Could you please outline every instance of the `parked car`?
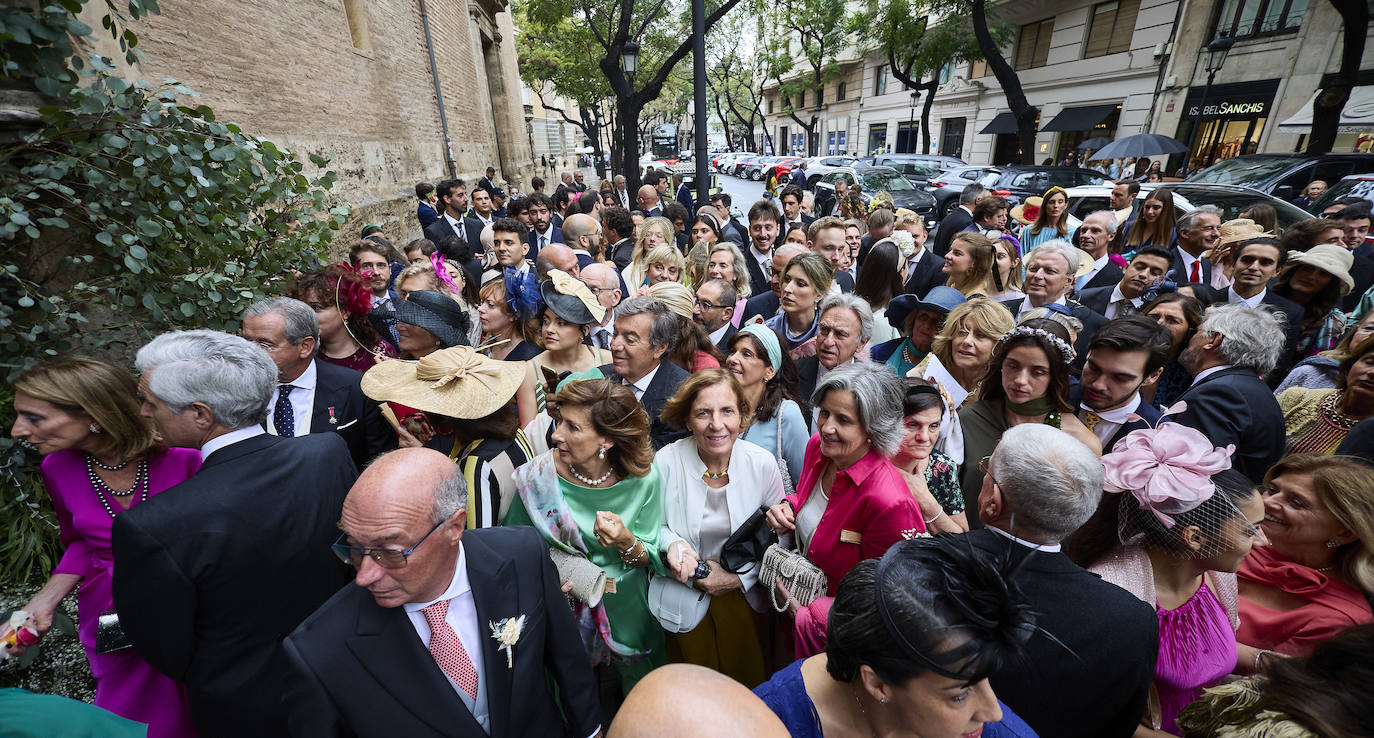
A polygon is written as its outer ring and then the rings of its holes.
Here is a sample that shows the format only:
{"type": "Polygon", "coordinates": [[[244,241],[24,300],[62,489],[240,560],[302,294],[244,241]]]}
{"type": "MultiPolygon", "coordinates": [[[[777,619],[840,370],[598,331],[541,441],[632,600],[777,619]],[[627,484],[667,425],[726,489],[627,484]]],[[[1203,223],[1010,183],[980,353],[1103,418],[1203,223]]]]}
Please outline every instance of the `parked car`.
{"type": "Polygon", "coordinates": [[[804,160],[802,157],[779,157],[778,161],[765,167],[760,179],[766,181],[770,174],[775,174],[780,181],[790,176],[797,164],[804,160]]]}
{"type": "Polygon", "coordinates": [[[767,170],[788,157],[774,156],[761,156],[743,167],[741,171],[741,177],[754,181],[762,181],[767,170]]]}
{"type": "Polygon", "coordinates": [[[1220,161],[1187,178],[1185,182],[1240,185],[1273,195],[1287,202],[1300,195],[1311,181],[1320,179],[1332,185],[1348,175],[1374,172],[1374,154],[1344,153],[1333,153],[1316,156],[1301,154],[1258,154],[1237,157],[1220,161]]]}
{"type": "Polygon", "coordinates": [[[850,167],[855,165],[857,160],[853,157],[841,156],[818,156],[807,159],[805,169],[807,176],[807,189],[814,190],[819,180],[824,176],[842,167],[850,167]]]}
{"type": "MultiPolygon", "coordinates": [[[[1223,213],[1223,221],[1238,218],[1240,212],[1259,202],[1267,203],[1275,208],[1279,229],[1285,228],[1312,215],[1291,203],[1251,188],[1235,185],[1183,182],[1162,183],[1143,183],[1136,202],[1143,200],[1147,194],[1157,188],[1169,190],[1172,194],[1177,218],[1201,205],[1206,204],[1217,206],[1223,213]]],[[[1069,212],[1080,220],[1093,212],[1109,209],[1111,184],[1068,188],[1069,212]]]]}
{"type": "Polygon", "coordinates": [[[981,179],[997,168],[985,165],[957,167],[942,173],[938,177],[928,180],[924,189],[933,196],[936,202],[936,214],[941,219],[957,206],[959,197],[964,187],[981,179]]]}
{"type": "Polygon", "coordinates": [[[718,155],[712,159],[711,164],[718,172],[723,172],[731,161],[743,155],[748,152],[725,152],[718,155]]]}
{"type": "Polygon", "coordinates": [[[744,166],[756,159],[759,158],[759,155],[753,154],[746,154],[732,160],[726,173],[736,177],[741,176],[741,172],[744,166]]]}
{"type": "Polygon", "coordinates": [[[1374,205],[1374,174],[1361,174],[1348,176],[1330,186],[1327,191],[1313,201],[1308,209],[1315,214],[1319,214],[1332,203],[1339,199],[1346,197],[1360,197],[1374,205]]]}
{"type": "MultiPolygon", "coordinates": [[[[973,180],[984,186],[989,192],[1007,199],[1011,205],[1018,204],[1027,197],[1041,195],[1051,187],[1058,186],[1066,189],[1077,186],[1110,184],[1110,180],[1100,173],[1086,168],[1054,166],[1011,165],[1013,166],[981,167],[982,174],[973,180]]],[[[937,204],[937,213],[941,219],[958,205],[958,199],[964,185],[952,181],[950,175],[968,170],[954,170],[931,181],[941,183],[934,193],[937,204]]]]}
{"type": "Polygon", "coordinates": [[[948,171],[966,165],[962,160],[952,157],[917,154],[883,154],[872,157],[872,164],[878,166],[887,166],[896,170],[919,188],[925,188],[929,180],[936,178],[948,171]]]}
{"type": "Polygon", "coordinates": [[[856,183],[860,185],[862,197],[866,205],[871,205],[875,194],[879,192],[888,192],[895,207],[911,209],[929,221],[934,214],[935,200],[929,193],[917,188],[892,167],[851,166],[837,168],[820,177],[814,188],[816,205],[814,212],[827,214],[833,211],[835,204],[835,181],[843,177],[851,186],[856,183]]]}

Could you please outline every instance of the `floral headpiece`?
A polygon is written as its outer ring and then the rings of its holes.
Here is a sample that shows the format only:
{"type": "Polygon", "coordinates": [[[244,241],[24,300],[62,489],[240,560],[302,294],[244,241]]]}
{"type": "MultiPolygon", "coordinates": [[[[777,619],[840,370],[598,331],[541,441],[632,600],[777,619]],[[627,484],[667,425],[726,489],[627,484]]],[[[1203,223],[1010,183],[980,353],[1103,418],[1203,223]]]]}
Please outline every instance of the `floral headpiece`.
{"type": "Polygon", "coordinates": [[[1040,211],[1040,207],[1035,205],[1028,205],[1023,208],[1022,214],[1025,219],[1033,223],[1037,220],[1040,211]]]}
{"type": "MultiPolygon", "coordinates": [[[[1178,423],[1168,422],[1155,427],[1133,431],[1115,445],[1113,451],[1103,456],[1105,490],[1114,493],[1130,493],[1142,510],[1150,511],[1167,529],[1174,525],[1174,516],[1194,509],[1212,497],[1217,489],[1209,477],[1231,467],[1231,455],[1236,447],[1215,448],[1206,436],[1196,429],[1178,423]]],[[[1177,411],[1183,403],[1179,403],[1168,410],[1177,411]]]]}
{"type": "Polygon", "coordinates": [[[543,307],[543,301],[536,276],[508,266],[504,270],[503,277],[506,296],[506,304],[510,313],[523,323],[537,319],[543,307]]]}
{"type": "Polygon", "coordinates": [[[1000,338],[997,343],[1001,344],[1013,338],[1024,336],[1034,336],[1047,340],[1057,348],[1066,364],[1072,363],[1076,355],[1072,346],[1054,334],[1039,328],[1034,328],[1027,326],[1018,326],[1000,338]]]}
{"type": "Polygon", "coordinates": [[[326,270],[326,278],[333,283],[335,306],[342,312],[348,315],[366,315],[371,309],[371,295],[368,289],[364,286],[362,272],[346,262],[333,265],[342,273],[332,276],[326,270]]]}
{"type": "Polygon", "coordinates": [[[446,257],[437,251],[430,256],[430,261],[436,274],[437,279],[451,290],[453,294],[458,295],[462,294],[462,288],[448,273],[446,266],[446,257]]]}

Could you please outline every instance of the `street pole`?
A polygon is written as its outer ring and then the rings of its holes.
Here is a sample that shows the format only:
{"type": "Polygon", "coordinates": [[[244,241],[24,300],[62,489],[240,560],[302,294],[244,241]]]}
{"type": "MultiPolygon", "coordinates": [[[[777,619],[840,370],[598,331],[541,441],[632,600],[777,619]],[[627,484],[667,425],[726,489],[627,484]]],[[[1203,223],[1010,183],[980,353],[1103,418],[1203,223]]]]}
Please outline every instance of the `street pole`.
{"type": "Polygon", "coordinates": [[[706,14],[704,0],[693,0],[692,8],[693,28],[693,50],[695,155],[696,202],[698,206],[710,202],[710,176],[708,170],[707,122],[705,44],[705,18],[706,14]]]}
{"type": "Polygon", "coordinates": [[[1204,119],[1206,106],[1215,77],[1222,67],[1229,51],[1233,47],[1235,42],[1234,38],[1222,36],[1208,43],[1204,50],[1207,55],[1206,67],[1208,74],[1199,106],[1199,110],[1195,124],[1190,132],[1185,158],[1182,169],[1184,175],[1190,173],[1191,160],[1193,150],[1204,119]]]}

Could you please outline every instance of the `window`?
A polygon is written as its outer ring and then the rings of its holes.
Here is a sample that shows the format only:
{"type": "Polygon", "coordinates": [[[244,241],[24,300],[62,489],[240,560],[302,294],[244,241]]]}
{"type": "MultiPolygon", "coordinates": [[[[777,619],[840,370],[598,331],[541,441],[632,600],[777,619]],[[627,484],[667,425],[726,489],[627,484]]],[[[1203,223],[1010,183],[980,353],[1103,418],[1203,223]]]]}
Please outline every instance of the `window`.
{"type": "Polygon", "coordinates": [[[806,105],[806,95],[805,90],[801,90],[798,94],[798,99],[796,107],[797,110],[801,110],[805,109],[806,105]]]}
{"type": "Polygon", "coordinates": [[[774,113],[774,100],[770,97],[767,104],[767,110],[770,115],[774,113]]]}
{"type": "Polygon", "coordinates": [[[970,80],[977,79],[988,75],[988,68],[985,60],[980,59],[970,62],[969,77],[970,80]]]}
{"type": "Polygon", "coordinates": [[[887,65],[880,65],[875,68],[874,95],[882,95],[886,93],[887,89],[887,65]]]}
{"type": "Polygon", "coordinates": [[[1046,65],[1051,36],[1053,31],[1053,18],[1038,22],[1025,25],[1020,28],[1014,67],[1017,71],[1046,65]]]}
{"type": "Polygon", "coordinates": [[[370,34],[368,26],[366,0],[344,0],[343,6],[352,41],[354,48],[364,52],[371,52],[370,34]]]}
{"type": "Polygon", "coordinates": [[[953,71],[953,63],[948,63],[939,68],[938,74],[938,84],[944,85],[950,81],[953,71]]]}
{"type": "Polygon", "coordinates": [[[1225,0],[1218,15],[1214,37],[1223,35],[1240,38],[1297,31],[1300,26],[1310,0],[1225,0]]]}
{"type": "Polygon", "coordinates": [[[1130,46],[1139,7],[1139,0],[1113,0],[1095,5],[1090,18],[1088,36],[1083,58],[1090,58],[1127,51],[1130,46]]]}
{"type": "Polygon", "coordinates": [[[842,80],[837,87],[837,92],[836,97],[837,101],[843,101],[846,96],[846,83],[842,80]]]}

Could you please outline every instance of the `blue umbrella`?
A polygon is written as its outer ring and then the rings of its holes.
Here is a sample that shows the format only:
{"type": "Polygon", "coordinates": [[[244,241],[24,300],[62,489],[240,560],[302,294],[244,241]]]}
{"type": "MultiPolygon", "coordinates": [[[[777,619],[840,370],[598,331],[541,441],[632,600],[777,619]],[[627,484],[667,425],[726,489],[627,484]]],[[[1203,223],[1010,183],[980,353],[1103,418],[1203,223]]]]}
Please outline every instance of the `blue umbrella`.
{"type": "Polygon", "coordinates": [[[1115,141],[1105,146],[1094,154],[1094,159],[1108,159],[1178,154],[1188,151],[1187,146],[1173,138],[1159,134],[1136,134],[1115,141]]]}
{"type": "Polygon", "coordinates": [[[1099,150],[1112,142],[1111,138],[1103,137],[1093,137],[1079,144],[1075,149],[1082,150],[1099,150]]]}

